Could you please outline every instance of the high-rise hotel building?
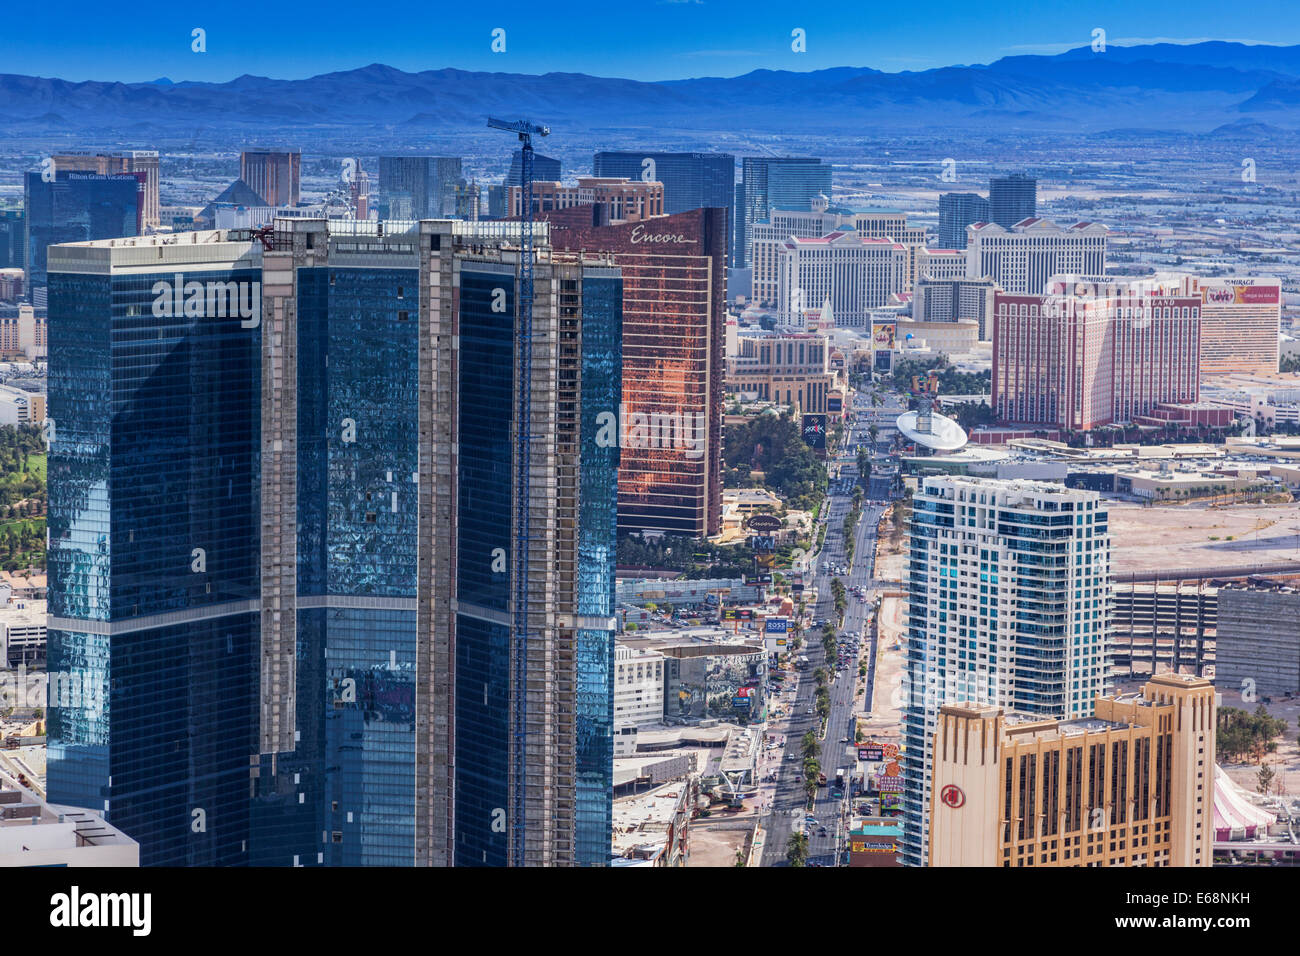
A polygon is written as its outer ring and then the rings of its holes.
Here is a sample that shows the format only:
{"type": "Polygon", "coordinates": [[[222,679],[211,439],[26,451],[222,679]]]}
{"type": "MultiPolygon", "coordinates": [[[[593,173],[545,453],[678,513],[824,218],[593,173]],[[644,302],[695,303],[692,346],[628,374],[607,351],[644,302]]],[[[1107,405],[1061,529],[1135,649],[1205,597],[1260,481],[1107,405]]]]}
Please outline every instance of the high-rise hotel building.
{"type": "Polygon", "coordinates": [[[1099,276],[1105,273],[1107,227],[1097,223],[1079,222],[1063,227],[1043,219],[1028,218],[1008,228],[990,222],[974,223],[967,228],[966,275],[972,278],[991,278],[1008,294],[1040,294],[1051,277],[1058,274],[1070,274],[1099,276]]]}
{"type": "Polygon", "coordinates": [[[967,242],[967,227],[971,224],[990,220],[989,204],[986,198],[975,193],[944,193],[939,195],[938,226],[938,238],[939,247],[946,250],[965,250],[967,242]]]}
{"type": "Polygon", "coordinates": [[[217,232],[70,244],[51,249],[50,670],[66,673],[82,696],[50,709],[48,785],[52,800],[96,809],[140,843],[142,865],[563,865],[604,863],[611,824],[614,558],[619,447],[599,437],[620,396],[622,278],[608,257],[552,252],[544,224],[537,228],[530,387],[521,386],[520,225],[456,222],[335,222],[280,219],[265,245],[247,233],[217,232]]]}
{"type": "Polygon", "coordinates": [[[1110,554],[1107,513],[1096,492],[1066,489],[1045,482],[928,476],[914,497],[907,582],[908,595],[907,670],[904,679],[904,863],[920,865],[927,859],[932,785],[932,745],[942,706],[958,702],[1005,707],[1044,718],[1070,719],[1091,714],[1093,698],[1109,688],[1110,554]]]}
{"type": "Polygon", "coordinates": [[[1161,279],[1126,279],[1102,276],[1054,276],[1041,294],[994,294],[992,404],[1000,422],[1082,430],[1132,420],[1164,402],[1189,403],[1199,400],[1199,367],[1202,295],[1161,279]]]}
{"type": "Polygon", "coordinates": [[[1004,711],[1001,707],[961,702],[942,706],[933,740],[933,783],[931,787],[929,865],[1002,867],[1211,866],[1213,853],[1216,696],[1210,680],[1187,675],[1163,674],[1153,677],[1138,693],[1098,697],[1092,715],[1065,720],[1004,711]]]}
{"type": "Polygon", "coordinates": [[[588,250],[610,255],[623,276],[622,404],[619,418],[622,449],[618,499],[618,524],[621,531],[660,532],[701,536],[717,534],[721,526],[723,389],[725,372],[727,209],[701,209],[634,222],[599,224],[591,206],[538,213],[549,222],[552,246],[557,250],[588,250]]]}
{"type": "Polygon", "coordinates": [[[851,224],[850,217],[841,212],[829,212],[829,200],[823,195],[813,200],[807,208],[791,209],[772,209],[767,219],[754,222],[749,228],[750,240],[751,297],[754,303],[763,307],[774,307],[778,301],[778,251],[782,243],[791,237],[814,238],[824,236],[851,224]]]}
{"type": "Polygon", "coordinates": [[[772,209],[806,209],[818,197],[832,195],[832,167],[818,158],[796,157],[744,157],[742,161],[742,181],[736,184],[732,265],[739,268],[749,267],[751,258],[751,235],[754,223],[768,219],[772,209]]]}
{"type": "Polygon", "coordinates": [[[160,182],[159,153],[155,150],[133,150],[118,154],[56,154],[51,157],[54,170],[89,172],[101,175],[143,173],[140,200],[141,231],[156,229],[160,223],[160,182]]]}
{"type": "Polygon", "coordinates": [[[297,151],[246,150],[240,153],[240,179],[262,198],[270,206],[295,206],[300,202],[301,154],[297,151]]]}
{"type": "Polygon", "coordinates": [[[27,172],[24,179],[26,289],[37,306],[46,305],[47,249],[54,244],[141,234],[143,227],[143,212],[147,174],[143,171],[102,173],[72,169],[61,169],[55,166],[51,174],[27,172]]]}
{"type": "Polygon", "coordinates": [[[822,309],[829,300],[836,327],[871,328],[871,311],[887,304],[891,294],[910,291],[908,280],[910,255],[907,247],[888,238],[864,238],[854,230],[841,230],[816,238],[789,237],[777,246],[777,313],[780,323],[803,328],[805,313],[822,309]]]}
{"type": "Polygon", "coordinates": [[[1010,230],[1015,224],[1036,216],[1037,206],[1037,179],[1017,172],[1006,176],[990,178],[988,204],[989,220],[1010,230]]]}
{"type": "MultiPolygon", "coordinates": [[[[535,215],[548,211],[567,209],[580,206],[589,207],[594,225],[622,222],[634,222],[664,215],[664,191],[662,183],[618,178],[579,177],[575,185],[567,185],[557,181],[534,180],[532,184],[532,204],[535,215]]],[[[509,216],[516,217],[523,216],[523,187],[510,185],[508,203],[509,216]]]]}
{"type": "Polygon", "coordinates": [[[1200,299],[1200,333],[1199,370],[1201,377],[1240,374],[1272,374],[1278,370],[1282,293],[1280,279],[1238,276],[1202,277],[1184,273],[1170,272],[1156,274],[1145,281],[1165,290],[1167,294],[1189,296],[1200,299]]]}
{"type": "Polygon", "coordinates": [[[705,208],[722,208],[728,210],[728,230],[735,196],[735,156],[722,153],[682,153],[627,151],[599,151],[593,154],[593,176],[600,178],[624,178],[646,182],[659,182],[663,184],[664,212],[670,215],[705,208]]]}

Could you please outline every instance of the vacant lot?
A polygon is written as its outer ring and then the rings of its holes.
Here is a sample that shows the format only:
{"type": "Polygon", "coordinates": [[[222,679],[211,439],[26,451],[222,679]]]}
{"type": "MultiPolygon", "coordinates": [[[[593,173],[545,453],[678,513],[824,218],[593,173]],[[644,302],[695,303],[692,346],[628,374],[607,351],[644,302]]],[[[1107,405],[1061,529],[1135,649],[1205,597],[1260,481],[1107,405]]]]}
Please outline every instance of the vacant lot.
{"type": "Polygon", "coordinates": [[[1133,503],[1110,501],[1109,505],[1112,546],[1112,570],[1117,574],[1173,568],[1199,568],[1238,567],[1300,560],[1300,507],[1294,503],[1274,505],[1249,505],[1214,507],[1188,505],[1145,508],[1133,503]]]}

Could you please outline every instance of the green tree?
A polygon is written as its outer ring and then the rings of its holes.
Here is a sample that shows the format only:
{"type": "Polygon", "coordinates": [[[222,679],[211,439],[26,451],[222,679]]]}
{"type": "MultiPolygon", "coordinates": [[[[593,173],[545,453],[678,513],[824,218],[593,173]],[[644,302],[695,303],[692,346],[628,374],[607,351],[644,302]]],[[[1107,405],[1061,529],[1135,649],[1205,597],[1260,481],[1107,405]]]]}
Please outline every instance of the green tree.
{"type": "Polygon", "coordinates": [[[815,733],[808,731],[802,739],[802,754],[805,759],[811,758],[815,759],[820,756],[820,744],[815,733]]]}
{"type": "Polygon", "coordinates": [[[786,861],[793,867],[802,867],[806,865],[808,854],[808,841],[806,835],[801,832],[795,832],[791,834],[787,846],[786,861]]]}
{"type": "Polygon", "coordinates": [[[1257,777],[1257,782],[1256,791],[1264,795],[1268,795],[1271,791],[1274,783],[1275,773],[1270,764],[1264,763],[1260,768],[1257,777]]]}

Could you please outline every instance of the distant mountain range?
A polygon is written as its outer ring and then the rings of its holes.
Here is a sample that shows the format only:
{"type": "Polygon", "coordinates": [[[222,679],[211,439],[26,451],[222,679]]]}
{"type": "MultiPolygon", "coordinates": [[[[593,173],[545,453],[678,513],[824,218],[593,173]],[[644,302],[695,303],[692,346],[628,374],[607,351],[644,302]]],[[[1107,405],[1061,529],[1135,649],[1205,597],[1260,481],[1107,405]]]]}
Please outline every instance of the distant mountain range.
{"type": "Polygon", "coordinates": [[[917,72],[887,73],[867,68],[844,67],[801,73],[760,69],[737,77],[648,82],[554,72],[538,76],[443,69],[409,73],[379,64],[294,81],[245,75],[225,83],[172,82],[164,78],[148,83],[83,82],[0,74],[0,122],[10,134],[129,130],[174,136],[198,128],[264,128],[481,129],[485,115],[529,116],[562,130],[639,129],[841,132],[956,127],[964,129],[1101,130],[1123,127],[1208,132],[1224,126],[1242,135],[1300,129],[1300,48],[1217,42],[1110,47],[1102,54],[1083,48],[1056,55],[1006,57],[988,65],[954,66],[917,72]]]}

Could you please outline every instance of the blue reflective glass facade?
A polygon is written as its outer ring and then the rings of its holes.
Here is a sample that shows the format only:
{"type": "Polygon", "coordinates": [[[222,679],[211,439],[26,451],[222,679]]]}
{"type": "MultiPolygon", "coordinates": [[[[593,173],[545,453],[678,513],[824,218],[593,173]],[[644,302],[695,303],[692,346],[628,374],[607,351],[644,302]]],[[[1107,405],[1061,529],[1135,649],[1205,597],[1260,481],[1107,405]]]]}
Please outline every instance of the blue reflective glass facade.
{"type": "Polygon", "coordinates": [[[159,283],[209,282],[258,283],[255,269],[219,271],[104,276],[53,274],[50,284],[50,415],[56,424],[50,459],[50,614],[85,622],[87,627],[50,629],[50,672],[82,689],[82,698],[51,695],[48,788],[51,801],[92,807],[140,842],[142,865],[226,865],[246,861],[248,838],[248,766],[255,747],[257,624],[247,602],[258,594],[256,541],[261,329],[206,308],[179,311],[159,306],[159,283]],[[181,617],[164,622],[147,619],[163,612],[181,617]]]}
{"type": "Polygon", "coordinates": [[[415,855],[415,683],[416,623],[418,376],[417,308],[418,270],[332,267],[297,269],[298,281],[298,710],[298,750],[278,758],[276,780],[263,785],[258,819],[266,863],[412,866],[415,855]]]}
{"type": "Polygon", "coordinates": [[[509,805],[509,695],[510,627],[504,623],[510,596],[509,563],[512,559],[513,474],[510,429],[514,414],[514,325],[516,287],[513,272],[463,269],[460,273],[458,421],[459,434],[457,596],[461,608],[456,625],[455,671],[456,823],[454,858],[457,866],[505,866],[508,861],[508,835],[503,816],[509,805]]]}
{"type": "Polygon", "coordinates": [[[56,172],[48,182],[40,171],[25,174],[26,256],[30,284],[37,286],[46,285],[47,248],[52,244],[138,235],[140,226],[140,213],[143,184],[134,174],[100,174],[66,170],[56,172]]]}
{"type": "MultiPolygon", "coordinates": [[[[580,518],[577,572],[579,614],[613,619],[616,569],[618,443],[599,442],[603,412],[617,410],[622,396],[622,278],[586,276],[583,281],[582,322],[580,518]]],[[[578,865],[604,865],[610,857],[612,821],[613,659],[614,629],[579,628],[577,634],[576,768],[577,777],[575,854],[578,865]]]]}
{"type": "Polygon", "coordinates": [[[778,158],[748,157],[742,160],[742,181],[736,187],[737,203],[734,220],[732,256],[736,267],[749,267],[751,255],[750,242],[754,223],[768,219],[772,208],[808,210],[812,201],[820,194],[831,196],[832,167],[815,158],[782,157],[778,158]]]}
{"type": "MultiPolygon", "coordinates": [[[[261,268],[219,267],[145,274],[115,261],[112,276],[55,272],[50,281],[50,553],[50,671],[65,674],[72,695],[50,703],[49,799],[99,810],[140,843],[143,865],[411,865],[416,861],[417,714],[432,707],[416,688],[417,654],[450,634],[418,635],[420,411],[419,269],[342,265],[360,258],[331,252],[328,266],[296,268],[292,379],[296,404],[283,412],[294,437],[293,459],[266,458],[268,496],[288,480],[296,500],[296,594],[286,638],[296,640],[294,721],[275,730],[292,750],[262,754],[261,540],[263,375],[284,353],[263,350],[262,322],[211,311],[211,295],[192,299],[189,283],[230,283],[261,303],[261,268]]],[[[459,865],[508,866],[510,794],[510,565],[513,555],[516,280],[513,269],[482,262],[460,269],[456,393],[435,415],[457,415],[454,594],[433,594],[434,602],[457,601],[450,682],[455,734],[432,742],[455,748],[453,861],[459,865]]],[[[608,859],[612,810],[613,632],[618,444],[598,440],[621,401],[622,279],[604,266],[583,273],[578,419],[563,391],[536,398],[558,403],[551,416],[579,426],[575,591],[556,588],[579,621],[557,627],[577,640],[574,717],[576,862],[600,866],[608,859]]]]}

